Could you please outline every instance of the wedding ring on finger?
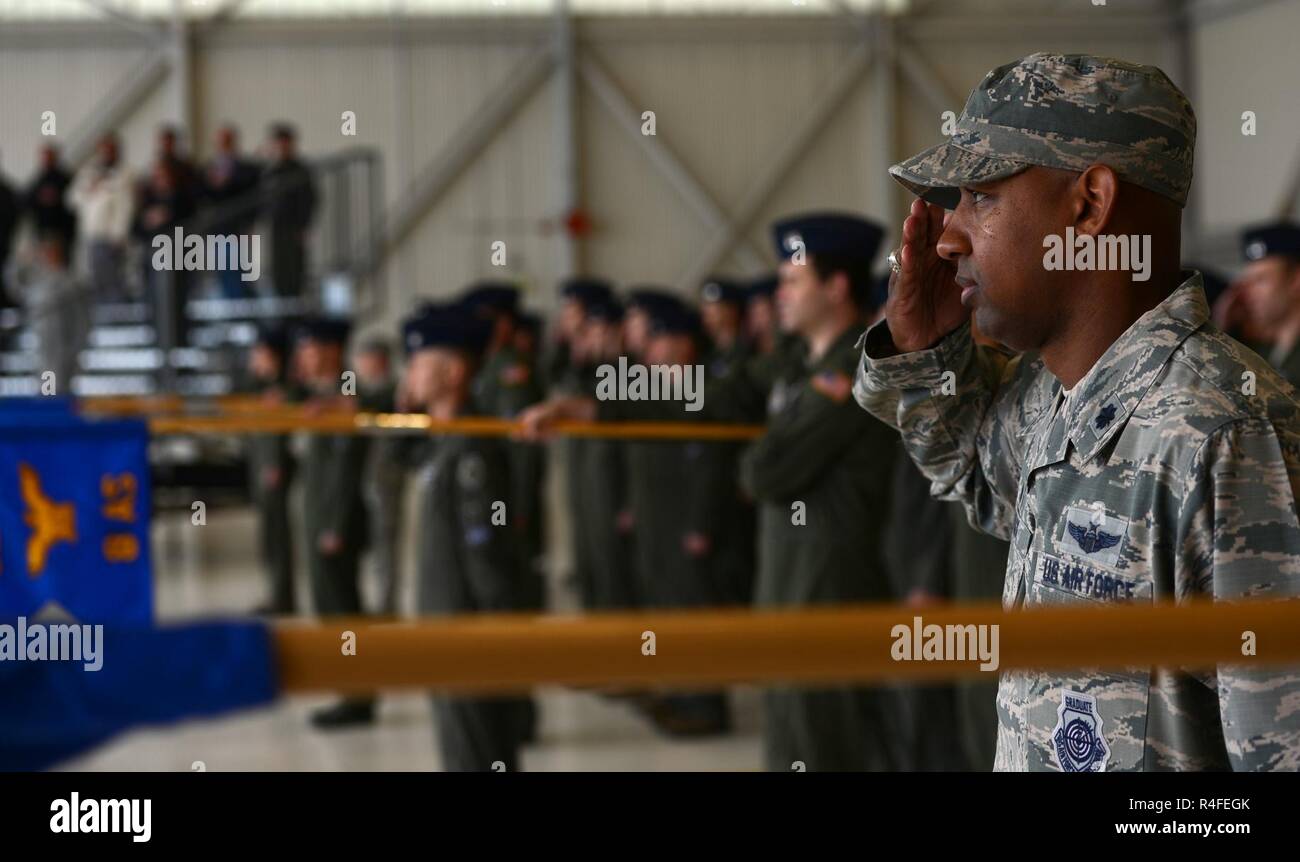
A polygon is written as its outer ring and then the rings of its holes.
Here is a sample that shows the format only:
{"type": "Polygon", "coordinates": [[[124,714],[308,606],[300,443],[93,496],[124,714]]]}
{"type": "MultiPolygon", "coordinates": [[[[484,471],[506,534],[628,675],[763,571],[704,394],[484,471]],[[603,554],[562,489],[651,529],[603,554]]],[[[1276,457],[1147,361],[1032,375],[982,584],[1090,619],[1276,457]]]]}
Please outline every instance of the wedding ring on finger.
{"type": "Polygon", "coordinates": [[[901,263],[899,257],[900,249],[895,249],[889,253],[887,260],[893,274],[898,274],[901,270],[901,263]]]}

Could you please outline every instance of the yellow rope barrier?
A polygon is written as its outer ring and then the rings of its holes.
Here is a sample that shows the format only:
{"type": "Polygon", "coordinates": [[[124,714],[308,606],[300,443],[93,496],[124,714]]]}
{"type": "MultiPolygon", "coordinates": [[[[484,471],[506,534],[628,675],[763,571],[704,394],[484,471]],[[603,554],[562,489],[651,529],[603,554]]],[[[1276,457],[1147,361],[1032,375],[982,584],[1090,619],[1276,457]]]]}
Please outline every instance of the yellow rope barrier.
{"type": "MultiPolygon", "coordinates": [[[[424,414],[315,413],[299,410],[270,408],[264,413],[244,415],[219,414],[206,416],[184,415],[150,417],[148,423],[152,434],[233,434],[286,433],[297,431],[338,434],[367,433],[376,431],[418,430],[429,434],[507,437],[516,433],[520,427],[515,421],[485,417],[470,417],[452,420],[435,420],[424,414]]],[[[762,426],[702,423],[584,422],[559,422],[549,432],[555,435],[615,439],[653,439],[718,441],[754,439],[763,433],[762,426]]]]}
{"type": "Polygon", "coordinates": [[[795,682],[799,683],[870,682],[899,679],[945,679],[982,674],[980,657],[964,661],[895,660],[902,625],[914,646],[951,627],[997,627],[997,670],[1032,668],[1211,667],[1217,664],[1300,665],[1300,602],[1206,603],[1182,605],[1075,605],[1009,612],[996,605],[934,606],[920,610],[897,606],[865,606],[779,611],[728,610],[562,616],[480,615],[388,623],[356,618],[284,623],[274,629],[282,690],[360,692],[402,687],[469,692],[509,691],[545,684],[591,687],[666,686],[686,688],[734,683],[795,682]],[[355,636],[355,655],[345,655],[347,631],[355,636]],[[1253,638],[1254,656],[1243,655],[1246,632],[1253,638]]]}
{"type": "Polygon", "coordinates": [[[217,408],[232,411],[265,409],[266,400],[256,395],[236,395],[220,396],[200,401],[188,401],[180,395],[165,394],[145,396],[91,396],[80,398],[76,402],[79,412],[95,415],[131,416],[166,413],[178,413],[192,408],[205,409],[217,408]]]}
{"type": "MultiPolygon", "coordinates": [[[[337,434],[370,433],[377,431],[423,431],[428,434],[508,437],[520,430],[517,422],[489,417],[469,417],[448,421],[437,421],[424,414],[351,412],[343,410],[322,411],[301,404],[269,402],[259,396],[235,395],[188,402],[178,396],[94,397],[79,400],[78,407],[84,414],[110,416],[146,416],[152,434],[257,434],[302,431],[337,434]]],[[[590,438],[725,441],[753,440],[763,433],[762,425],[683,422],[565,422],[556,423],[548,432],[555,435],[590,438]]]]}

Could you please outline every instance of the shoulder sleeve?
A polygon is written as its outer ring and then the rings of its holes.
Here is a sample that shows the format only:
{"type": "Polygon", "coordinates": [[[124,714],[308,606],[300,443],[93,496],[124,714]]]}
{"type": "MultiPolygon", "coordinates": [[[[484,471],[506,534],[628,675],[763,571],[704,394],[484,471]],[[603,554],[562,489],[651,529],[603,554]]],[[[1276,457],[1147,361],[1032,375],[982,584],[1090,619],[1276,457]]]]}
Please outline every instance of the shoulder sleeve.
{"type": "Polygon", "coordinates": [[[1010,537],[1024,447],[1033,424],[1047,400],[1046,373],[1039,363],[974,344],[968,323],[944,338],[934,348],[887,356],[877,348],[889,338],[886,320],[868,330],[854,385],[854,396],[860,406],[901,432],[906,451],[931,484],[931,494],[942,499],[962,502],[973,527],[1005,539],[1010,537]]]}
{"type": "MultiPolygon", "coordinates": [[[[1178,524],[1175,569],[1176,596],[1181,601],[1198,595],[1219,601],[1295,598],[1300,592],[1300,530],[1295,507],[1296,457],[1287,458],[1276,430],[1266,418],[1248,418],[1226,424],[1209,435],[1192,458],[1181,486],[1183,505],[1178,524]]],[[[1225,742],[1234,770],[1300,770],[1300,667],[1255,668],[1245,664],[1217,668],[1219,704],[1225,742]]],[[[1269,645],[1258,645],[1262,658],[1269,645]]]]}

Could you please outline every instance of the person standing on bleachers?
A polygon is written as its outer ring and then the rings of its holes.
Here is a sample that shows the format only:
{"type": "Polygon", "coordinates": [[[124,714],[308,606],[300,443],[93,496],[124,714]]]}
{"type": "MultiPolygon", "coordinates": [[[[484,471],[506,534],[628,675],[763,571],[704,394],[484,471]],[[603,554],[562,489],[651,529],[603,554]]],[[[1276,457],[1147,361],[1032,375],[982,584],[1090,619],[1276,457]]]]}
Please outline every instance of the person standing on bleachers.
{"type": "Polygon", "coordinates": [[[185,222],[194,212],[196,203],[191,190],[182,180],[182,175],[174,161],[161,157],[153,165],[150,176],[139,191],[138,206],[131,230],[145,250],[141,260],[144,300],[153,306],[154,325],[159,331],[161,343],[171,346],[182,346],[187,342],[184,307],[188,292],[190,274],[179,266],[182,250],[175,247],[172,252],[175,268],[161,270],[155,266],[154,238],[162,237],[171,242],[177,227],[184,229],[185,222]],[[162,336],[165,327],[167,336],[162,336]]]}
{"type": "MultiPolygon", "coordinates": [[[[211,234],[244,236],[251,234],[256,211],[255,195],[259,182],[260,168],[256,163],[243,157],[239,152],[238,133],[234,126],[227,125],[218,130],[215,143],[217,150],[203,172],[204,201],[216,210],[211,223],[204,227],[211,234]]],[[[239,268],[232,264],[217,274],[222,296],[228,299],[244,298],[249,294],[239,268]]]]}
{"type": "Polygon", "coordinates": [[[71,380],[77,369],[78,356],[85,344],[89,328],[88,297],[84,286],[80,284],[68,267],[66,249],[59,233],[42,234],[37,240],[33,262],[17,261],[5,271],[13,296],[23,308],[25,321],[37,338],[36,365],[34,375],[40,384],[44,371],[54,372],[54,394],[62,395],[71,394],[71,380]]]}
{"type": "Polygon", "coordinates": [[[77,172],[69,196],[78,219],[78,227],[85,239],[92,290],[96,301],[122,302],[127,300],[124,272],[127,241],[133,218],[135,189],[131,173],[121,160],[120,145],[115,133],[108,133],[98,142],[95,156],[77,172]]]}
{"type": "Polygon", "coordinates": [[[270,135],[272,159],[262,176],[262,214],[269,226],[271,237],[271,272],[275,294],[282,297],[300,297],[303,293],[307,272],[306,245],[307,235],[318,201],[316,188],[310,170],[297,156],[296,131],[289,125],[281,123],[273,126],[270,135]]]}
{"type": "Polygon", "coordinates": [[[182,154],[179,143],[180,135],[175,127],[166,125],[159,129],[157,139],[156,163],[162,163],[171,168],[178,191],[196,202],[202,193],[202,183],[199,171],[191,159],[182,154]]]}
{"type": "Polygon", "coordinates": [[[29,215],[36,234],[40,236],[53,233],[59,236],[70,260],[76,238],[77,220],[67,201],[68,190],[72,182],[72,175],[61,165],[58,147],[52,144],[45,144],[40,151],[40,170],[24,194],[23,205],[25,213],[29,215]]]}
{"type": "MultiPolygon", "coordinates": [[[[21,216],[21,199],[10,183],[0,174],[0,274],[5,271],[11,254],[13,241],[21,216]]],[[[4,291],[0,288],[0,309],[7,307],[9,303],[4,291]]]]}

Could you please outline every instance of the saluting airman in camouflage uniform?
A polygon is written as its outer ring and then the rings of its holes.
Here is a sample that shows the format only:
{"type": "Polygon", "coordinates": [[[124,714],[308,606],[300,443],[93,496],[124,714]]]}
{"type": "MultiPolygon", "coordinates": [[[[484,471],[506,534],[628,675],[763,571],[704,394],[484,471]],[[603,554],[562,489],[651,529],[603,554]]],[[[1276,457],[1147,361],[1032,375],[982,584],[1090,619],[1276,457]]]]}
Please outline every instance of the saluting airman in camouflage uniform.
{"type": "MultiPolygon", "coordinates": [[[[1199,274],[1179,273],[1179,219],[1190,182],[1196,120],[1186,99],[1159,69],[1096,57],[1035,54],[991,72],[972,93],[952,139],[890,169],[891,174],[931,204],[912,203],[884,320],[867,332],[854,394],[863,407],[900,428],[905,446],[941,498],[962,501],[973,524],[1012,542],[1003,589],[1004,606],[1291,597],[1300,591],[1300,530],[1294,497],[1300,482],[1300,417],[1295,392],[1255,355],[1211,326],[1199,274]],[[1034,259],[1066,225],[1092,237],[1146,230],[1154,248],[1147,281],[1125,271],[1060,271],[1034,259]],[[968,321],[971,307],[984,334],[1035,357],[1014,357],[973,344],[968,321]]],[[[1254,670],[1247,664],[1203,672],[1151,669],[1005,672],[999,684],[996,770],[1295,770],[1300,767],[1300,675],[1292,670],[1254,670]]]]}

